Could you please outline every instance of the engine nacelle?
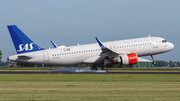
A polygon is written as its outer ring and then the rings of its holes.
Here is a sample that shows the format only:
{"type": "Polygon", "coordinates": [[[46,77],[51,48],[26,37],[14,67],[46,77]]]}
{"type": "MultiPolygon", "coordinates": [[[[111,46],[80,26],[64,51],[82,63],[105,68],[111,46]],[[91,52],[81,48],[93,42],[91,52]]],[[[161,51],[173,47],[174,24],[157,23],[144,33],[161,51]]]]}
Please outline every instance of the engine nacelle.
{"type": "Polygon", "coordinates": [[[116,61],[122,65],[132,65],[137,63],[137,59],[138,57],[136,53],[130,53],[128,54],[120,55],[120,58],[116,61]]]}

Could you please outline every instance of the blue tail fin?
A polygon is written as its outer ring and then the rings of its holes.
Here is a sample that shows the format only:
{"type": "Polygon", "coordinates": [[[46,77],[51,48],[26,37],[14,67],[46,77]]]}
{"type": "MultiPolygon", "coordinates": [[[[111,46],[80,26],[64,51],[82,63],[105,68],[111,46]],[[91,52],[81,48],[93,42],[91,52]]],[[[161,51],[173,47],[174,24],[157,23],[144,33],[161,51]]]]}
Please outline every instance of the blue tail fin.
{"type": "Polygon", "coordinates": [[[15,48],[17,52],[17,54],[25,53],[30,52],[42,50],[44,50],[44,49],[35,44],[32,40],[25,35],[16,25],[9,25],[11,26],[7,26],[9,31],[14,44],[15,48]]]}

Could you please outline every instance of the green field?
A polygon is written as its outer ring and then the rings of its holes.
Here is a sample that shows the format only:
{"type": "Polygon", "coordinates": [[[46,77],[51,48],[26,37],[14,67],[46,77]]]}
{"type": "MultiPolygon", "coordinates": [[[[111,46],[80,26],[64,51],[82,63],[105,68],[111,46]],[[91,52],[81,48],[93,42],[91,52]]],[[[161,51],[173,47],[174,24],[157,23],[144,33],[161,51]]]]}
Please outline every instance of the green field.
{"type": "Polygon", "coordinates": [[[39,100],[50,101],[54,100],[55,101],[59,100],[64,101],[74,100],[77,101],[95,101],[93,100],[102,101],[158,101],[180,101],[180,75],[162,74],[155,74],[157,75],[151,74],[0,74],[0,100],[5,101],[10,100],[25,101],[23,100],[32,101],[37,101],[39,100]]]}

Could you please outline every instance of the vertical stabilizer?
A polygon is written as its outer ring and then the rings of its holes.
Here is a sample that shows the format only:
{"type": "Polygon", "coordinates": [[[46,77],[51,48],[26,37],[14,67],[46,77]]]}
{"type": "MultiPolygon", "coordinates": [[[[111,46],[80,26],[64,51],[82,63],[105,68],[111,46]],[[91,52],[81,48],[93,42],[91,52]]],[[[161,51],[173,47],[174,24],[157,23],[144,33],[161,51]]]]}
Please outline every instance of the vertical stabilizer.
{"type": "Polygon", "coordinates": [[[7,26],[9,31],[15,47],[17,54],[25,53],[30,52],[42,50],[44,50],[44,49],[40,47],[36,44],[27,36],[15,25],[9,25],[11,26],[7,26]]]}

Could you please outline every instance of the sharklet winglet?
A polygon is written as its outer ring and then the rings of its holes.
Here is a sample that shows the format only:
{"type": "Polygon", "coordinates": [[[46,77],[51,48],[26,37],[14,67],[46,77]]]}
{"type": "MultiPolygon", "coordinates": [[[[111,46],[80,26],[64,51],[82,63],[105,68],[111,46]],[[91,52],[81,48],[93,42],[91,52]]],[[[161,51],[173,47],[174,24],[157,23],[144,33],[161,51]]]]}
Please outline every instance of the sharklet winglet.
{"type": "Polygon", "coordinates": [[[52,41],[51,42],[54,47],[55,48],[59,47],[52,41]]]}
{"type": "Polygon", "coordinates": [[[104,47],[101,41],[96,37],[94,38],[96,39],[98,43],[101,48],[105,48],[104,47]]]}

